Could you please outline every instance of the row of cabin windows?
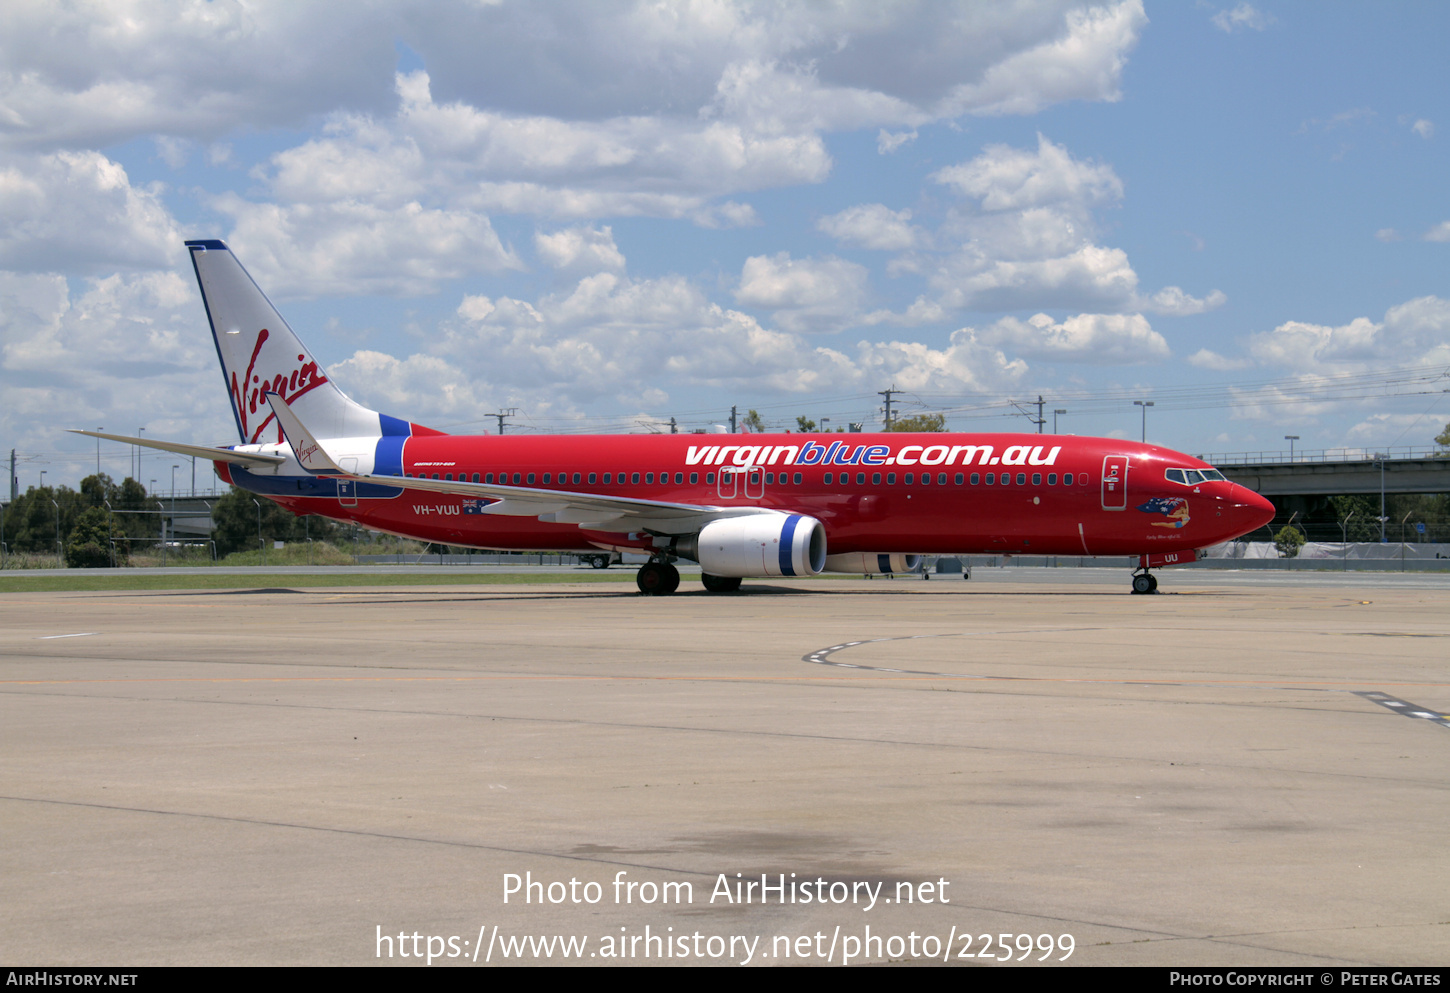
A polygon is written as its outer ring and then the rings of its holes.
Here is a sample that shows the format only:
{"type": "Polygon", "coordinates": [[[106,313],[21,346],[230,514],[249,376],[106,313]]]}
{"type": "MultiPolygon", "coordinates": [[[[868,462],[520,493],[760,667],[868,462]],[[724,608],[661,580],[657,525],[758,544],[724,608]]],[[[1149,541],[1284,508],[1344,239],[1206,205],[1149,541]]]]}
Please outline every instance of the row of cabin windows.
{"type": "MultiPolygon", "coordinates": [[[[1014,485],[1013,474],[1009,472],[980,474],[970,473],[970,485],[1007,486],[1014,485]]],[[[803,473],[766,472],[765,483],[769,485],[802,485],[803,473]]],[[[916,482],[916,473],[905,473],[902,480],[905,485],[933,485],[933,474],[923,472],[916,482]]],[[[1087,473],[1063,473],[1060,485],[1068,486],[1089,484],[1087,473]]],[[[585,474],[559,472],[557,485],[581,485],[585,474]]],[[[511,481],[513,485],[536,485],[537,474],[514,472],[511,481]]],[[[847,472],[836,474],[827,471],[823,478],[824,485],[833,485],[833,476],[839,475],[839,486],[851,486],[851,474],[847,472]]],[[[641,484],[641,472],[625,473],[617,473],[619,483],[641,484]]],[[[471,473],[471,482],[495,484],[495,473],[471,473]]],[[[1015,486],[1028,486],[1028,473],[1017,472],[1015,476],[1015,486]]],[[[959,486],[967,484],[967,475],[963,473],[950,474],[955,485],[959,486]]],[[[942,472],[935,475],[935,485],[948,485],[949,474],[942,472]]],[[[1031,486],[1042,486],[1044,477],[1042,473],[1031,473],[1031,486]]],[[[1058,473],[1047,473],[1046,486],[1059,486],[1058,473]]],[[[897,472],[885,473],[886,485],[897,485],[897,472]]],[[[859,486],[866,485],[867,473],[857,472],[854,483],[859,486]]],[[[497,482],[502,485],[510,484],[509,473],[497,473],[497,482]]],[[[599,485],[599,474],[591,472],[586,475],[589,485],[599,485]]],[[[871,473],[871,485],[882,485],[883,473],[871,473]]],[[[655,473],[643,473],[644,484],[655,485],[655,473]]],[[[676,485],[683,485],[685,473],[675,472],[672,479],[676,485]]],[[[660,472],[659,483],[666,486],[670,483],[670,473],[660,472]]],[[[611,485],[613,473],[602,473],[602,485],[611,485]]],[[[690,485],[699,485],[699,473],[689,473],[690,485]]],[[[706,485],[715,485],[715,473],[705,473],[706,485]]],[[[542,485],[550,485],[552,473],[542,473],[542,485]]],[[[751,482],[759,482],[759,474],[758,470],[750,472],[751,482]]],[[[454,473],[445,473],[442,478],[450,481],[454,480],[454,473]]],[[[466,473],[458,473],[459,481],[469,481],[466,473]]],[[[1183,470],[1169,470],[1169,479],[1174,478],[1172,474],[1183,470]]],[[[437,480],[441,474],[433,473],[430,478],[437,480]]],[[[417,478],[428,478],[426,474],[419,473],[417,478]]],[[[413,473],[406,473],[407,478],[413,478],[413,473]]]]}
{"type": "MultiPolygon", "coordinates": [[[[458,473],[458,480],[479,483],[507,485],[536,485],[539,474],[513,472],[511,482],[509,473],[489,473],[482,474],[475,472],[470,477],[465,473],[458,473]]],[[[585,474],[578,472],[559,472],[556,485],[579,485],[583,483],[585,474]]],[[[626,473],[617,473],[619,484],[624,484],[628,478],[629,484],[638,485],[641,481],[641,472],[626,473]]],[[[647,471],[643,476],[644,484],[651,485],[656,484],[656,473],[647,471]]],[[[453,481],[454,473],[432,473],[431,478],[453,481]]],[[[586,475],[589,485],[598,485],[600,474],[591,472],[586,475]]],[[[607,486],[614,482],[615,473],[602,473],[602,483],[607,486]]],[[[670,473],[660,472],[658,480],[660,485],[670,484],[670,473]]],[[[554,473],[543,473],[541,482],[544,486],[553,483],[554,473]]],[[[685,474],[677,471],[673,476],[675,485],[683,485],[685,474]]],[[[689,473],[690,485],[699,485],[699,473],[689,473]]],[[[714,485],[715,473],[706,473],[705,480],[707,484],[714,485]]],[[[801,473],[795,473],[795,481],[798,485],[802,482],[801,473]]],[[[787,483],[787,474],[780,473],[780,483],[787,483]]],[[[427,473],[419,473],[416,478],[429,478],[427,473]]],[[[405,473],[406,478],[415,478],[413,473],[405,473]]]]}
{"type": "MultiPolygon", "coordinates": [[[[979,473],[970,473],[970,485],[1005,486],[1013,485],[1013,474],[1008,472],[997,473],[989,472],[984,476],[979,473]]],[[[1061,478],[1062,485],[1066,486],[1083,485],[1088,483],[1087,473],[1064,473],[1061,478]]],[[[914,483],[915,473],[904,473],[903,484],[927,486],[933,483],[932,473],[920,473],[919,483],[914,483]]],[[[951,475],[953,483],[958,486],[966,485],[968,474],[956,473],[951,475]]],[[[1029,474],[1019,472],[1015,477],[1015,486],[1026,486],[1029,474]]],[[[949,473],[936,473],[935,485],[948,485],[949,473]]],[[[1043,486],[1043,473],[1031,473],[1031,486],[1043,486]]],[[[1058,473],[1047,473],[1046,486],[1059,486],[1058,473]]],[[[851,485],[851,473],[839,473],[841,486],[851,485]]],[[[855,474],[855,485],[865,485],[867,473],[859,472],[855,474]]],[[[890,472],[885,474],[886,485],[896,485],[897,473],[890,472]]],[[[881,485],[883,473],[871,473],[871,485],[881,485]]],[[[823,482],[827,485],[832,485],[832,473],[825,473],[823,482]]]]}

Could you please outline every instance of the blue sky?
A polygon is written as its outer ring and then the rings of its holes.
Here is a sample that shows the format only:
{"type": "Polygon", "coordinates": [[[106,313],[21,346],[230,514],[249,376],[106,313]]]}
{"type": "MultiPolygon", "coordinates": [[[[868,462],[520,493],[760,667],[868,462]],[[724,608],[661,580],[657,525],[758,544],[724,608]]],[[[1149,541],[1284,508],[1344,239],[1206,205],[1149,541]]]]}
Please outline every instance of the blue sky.
{"type": "MultiPolygon", "coordinates": [[[[1030,430],[1015,406],[1043,396],[1063,432],[1137,437],[1143,400],[1151,400],[1149,439],[1194,453],[1284,449],[1292,433],[1301,449],[1427,446],[1450,417],[1450,197],[1444,181],[1450,125],[1443,47],[1450,9],[1434,4],[1188,3],[856,4],[416,3],[331,8],[217,3],[5,6],[0,25],[0,445],[20,451],[22,484],[73,481],[94,468],[94,447],[60,429],[91,426],[213,444],[235,441],[182,238],[223,237],[347,392],[368,405],[449,431],[487,431],[491,411],[517,407],[513,431],[653,431],[673,416],[688,429],[723,422],[733,404],[790,428],[797,415],[880,426],[878,390],[898,386],[906,412],[945,412],[953,430],[1030,430]]],[[[123,474],[127,452],[115,445],[104,468],[123,474]]],[[[166,476],[171,461],[157,455],[142,476],[166,476]]]]}

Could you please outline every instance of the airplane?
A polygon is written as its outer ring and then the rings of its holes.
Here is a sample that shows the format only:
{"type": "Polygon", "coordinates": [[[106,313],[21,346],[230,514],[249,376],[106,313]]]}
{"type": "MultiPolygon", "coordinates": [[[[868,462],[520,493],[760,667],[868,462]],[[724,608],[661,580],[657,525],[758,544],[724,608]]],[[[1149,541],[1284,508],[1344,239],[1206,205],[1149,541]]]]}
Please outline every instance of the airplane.
{"type": "Polygon", "coordinates": [[[743,579],[813,576],[827,571],[874,575],[915,571],[926,554],[1137,556],[1132,593],[1156,593],[1155,568],[1195,561],[1205,548],[1255,530],[1273,519],[1273,505],[1200,460],[1159,446],[1106,438],[1007,433],[800,433],[729,435],[453,435],[366,408],[340,391],[222,240],[187,240],[241,443],[212,447],[82,430],[75,433],[209,459],[222,480],[301,514],[315,514],[422,541],[485,549],[648,555],[635,580],[645,595],[673,594],[681,583],[676,560],[699,563],[704,587],[713,594],[738,590],[743,579]]]}

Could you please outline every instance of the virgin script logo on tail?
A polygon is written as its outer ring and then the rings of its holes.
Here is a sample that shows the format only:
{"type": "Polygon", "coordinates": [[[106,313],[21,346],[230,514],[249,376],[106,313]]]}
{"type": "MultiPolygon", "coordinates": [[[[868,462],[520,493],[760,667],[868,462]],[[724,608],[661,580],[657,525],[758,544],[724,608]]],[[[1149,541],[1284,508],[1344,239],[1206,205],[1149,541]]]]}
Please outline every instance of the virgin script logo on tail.
{"type": "MultiPolygon", "coordinates": [[[[289,373],[278,373],[265,382],[255,370],[259,355],[271,335],[265,327],[259,333],[245,373],[241,378],[233,371],[230,384],[231,395],[240,423],[243,437],[250,443],[257,443],[262,433],[275,418],[264,402],[264,394],[268,392],[279,394],[289,404],[312,389],[329,381],[314,361],[308,361],[306,354],[299,354],[296,361],[301,364],[289,373]],[[267,415],[253,430],[250,421],[261,408],[267,415]]],[[[278,444],[283,441],[281,428],[278,424],[278,444]]]]}

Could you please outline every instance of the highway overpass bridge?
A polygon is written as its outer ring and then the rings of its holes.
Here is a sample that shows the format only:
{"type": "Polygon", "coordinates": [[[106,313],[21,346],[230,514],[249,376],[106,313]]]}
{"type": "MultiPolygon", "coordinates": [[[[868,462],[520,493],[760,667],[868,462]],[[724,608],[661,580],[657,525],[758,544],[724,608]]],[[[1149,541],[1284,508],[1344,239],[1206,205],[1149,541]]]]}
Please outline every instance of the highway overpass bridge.
{"type": "Polygon", "coordinates": [[[1359,452],[1345,449],[1288,453],[1212,453],[1200,457],[1219,468],[1228,478],[1272,499],[1293,496],[1308,497],[1353,494],[1427,494],[1450,493],[1450,449],[1405,449],[1376,452],[1359,452]]]}

